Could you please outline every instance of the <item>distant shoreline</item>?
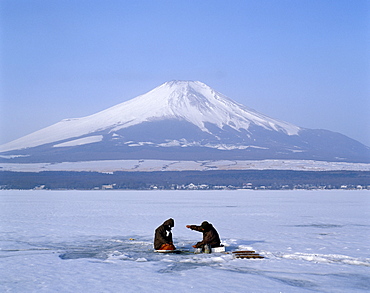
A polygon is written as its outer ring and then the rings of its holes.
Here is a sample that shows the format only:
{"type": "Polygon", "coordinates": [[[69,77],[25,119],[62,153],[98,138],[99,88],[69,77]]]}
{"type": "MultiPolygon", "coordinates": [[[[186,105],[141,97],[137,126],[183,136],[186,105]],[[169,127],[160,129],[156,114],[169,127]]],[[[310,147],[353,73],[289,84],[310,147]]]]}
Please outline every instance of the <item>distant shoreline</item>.
{"type": "Polygon", "coordinates": [[[6,190],[15,189],[45,189],[56,190],[60,189],[75,190],[188,190],[231,190],[235,189],[262,190],[317,189],[370,189],[370,171],[305,171],[283,170],[212,170],[208,171],[179,171],[131,172],[124,172],[120,171],[107,173],[95,172],[58,171],[24,172],[0,171],[0,189],[6,190]]]}

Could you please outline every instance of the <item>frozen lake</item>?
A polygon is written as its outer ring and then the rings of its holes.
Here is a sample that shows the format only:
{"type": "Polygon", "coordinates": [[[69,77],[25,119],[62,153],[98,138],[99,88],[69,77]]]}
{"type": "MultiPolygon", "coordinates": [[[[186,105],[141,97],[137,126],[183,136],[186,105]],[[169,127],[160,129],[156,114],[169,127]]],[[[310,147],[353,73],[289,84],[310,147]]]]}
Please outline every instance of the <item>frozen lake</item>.
{"type": "Polygon", "coordinates": [[[324,191],[249,191],[245,190],[227,191],[11,191],[1,190],[0,195],[0,292],[7,292],[240,292],[369,292],[370,285],[370,190],[344,191],[340,190],[324,191]],[[200,240],[202,234],[185,228],[187,224],[199,224],[205,220],[211,222],[218,231],[227,251],[251,249],[263,255],[266,259],[234,259],[231,254],[195,254],[191,253],[167,255],[160,255],[152,252],[152,242],[155,228],[171,217],[175,219],[173,233],[175,245],[181,249],[192,251],[191,245],[200,240]]]}

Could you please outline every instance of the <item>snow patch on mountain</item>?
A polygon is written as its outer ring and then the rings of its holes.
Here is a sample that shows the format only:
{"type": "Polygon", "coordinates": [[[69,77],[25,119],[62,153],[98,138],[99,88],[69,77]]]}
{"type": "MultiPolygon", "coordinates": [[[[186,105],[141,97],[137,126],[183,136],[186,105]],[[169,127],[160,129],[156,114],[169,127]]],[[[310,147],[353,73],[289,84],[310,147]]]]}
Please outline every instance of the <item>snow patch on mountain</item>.
{"type": "Polygon", "coordinates": [[[102,135],[99,135],[95,136],[91,136],[78,139],[69,141],[52,146],[54,147],[68,147],[82,145],[98,142],[103,140],[103,136],[102,135]]]}
{"type": "Polygon", "coordinates": [[[223,150],[243,150],[251,148],[258,149],[263,149],[267,150],[269,148],[251,145],[244,145],[224,144],[220,143],[218,144],[214,144],[210,143],[202,144],[200,142],[192,141],[191,142],[186,140],[187,139],[182,139],[178,140],[165,140],[165,142],[157,144],[155,144],[151,142],[135,142],[131,141],[123,143],[131,147],[136,147],[140,146],[149,145],[160,147],[203,147],[216,149],[223,150]]]}

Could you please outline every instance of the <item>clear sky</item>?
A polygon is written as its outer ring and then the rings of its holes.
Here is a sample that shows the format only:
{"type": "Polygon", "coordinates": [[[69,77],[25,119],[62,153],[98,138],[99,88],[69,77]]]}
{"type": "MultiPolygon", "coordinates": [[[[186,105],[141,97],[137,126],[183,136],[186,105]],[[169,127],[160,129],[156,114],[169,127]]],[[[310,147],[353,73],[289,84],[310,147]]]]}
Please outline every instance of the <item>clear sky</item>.
{"type": "Polygon", "coordinates": [[[63,119],[87,116],[142,94],[169,80],[200,80],[234,100],[269,116],[307,128],[319,128],[339,132],[370,146],[370,1],[312,0],[263,0],[243,1],[193,0],[171,1],[153,0],[149,1],[101,0],[0,0],[0,60],[1,128],[0,143],[5,143],[55,123],[63,119]]]}

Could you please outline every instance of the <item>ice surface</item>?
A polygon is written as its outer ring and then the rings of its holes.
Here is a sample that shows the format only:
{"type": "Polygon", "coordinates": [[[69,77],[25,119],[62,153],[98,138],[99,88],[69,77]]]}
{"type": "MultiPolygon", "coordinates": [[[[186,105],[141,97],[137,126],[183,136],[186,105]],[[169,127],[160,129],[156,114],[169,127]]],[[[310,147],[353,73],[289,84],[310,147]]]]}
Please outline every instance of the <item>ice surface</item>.
{"type": "Polygon", "coordinates": [[[1,191],[0,192],[0,221],[1,225],[0,244],[0,292],[233,292],[368,292],[370,288],[370,223],[369,219],[370,191],[249,191],[245,190],[229,191],[1,191]],[[184,228],[188,224],[198,224],[206,219],[215,225],[228,252],[239,250],[255,250],[266,259],[234,259],[232,255],[224,253],[202,254],[193,254],[191,245],[201,239],[201,233],[184,228]],[[152,242],[155,228],[170,216],[176,220],[173,234],[176,247],[186,251],[182,254],[159,254],[153,252],[152,242]]]}

